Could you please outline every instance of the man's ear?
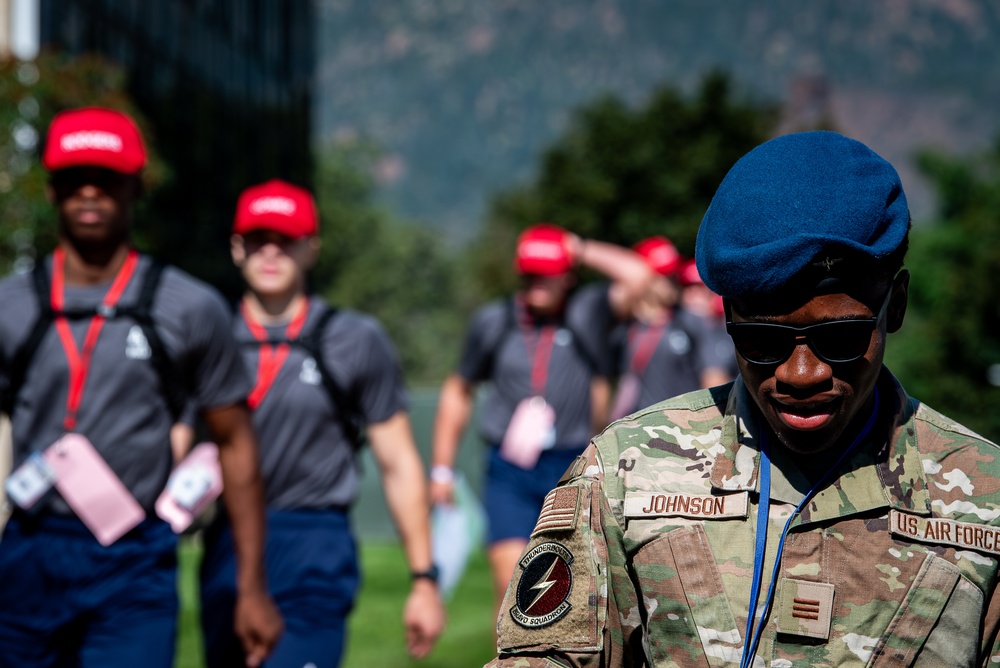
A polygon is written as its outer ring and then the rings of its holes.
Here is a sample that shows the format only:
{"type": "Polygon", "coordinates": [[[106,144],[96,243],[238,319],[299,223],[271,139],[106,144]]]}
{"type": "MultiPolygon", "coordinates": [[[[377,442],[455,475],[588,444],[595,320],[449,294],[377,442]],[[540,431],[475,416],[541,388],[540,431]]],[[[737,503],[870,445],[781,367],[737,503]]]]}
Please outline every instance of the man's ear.
{"type": "Polygon", "coordinates": [[[908,287],[910,278],[910,274],[908,270],[902,269],[893,281],[891,289],[893,292],[887,312],[887,333],[893,333],[899,330],[903,323],[908,303],[908,287]]]}
{"type": "Polygon", "coordinates": [[[246,251],[243,236],[238,234],[233,234],[230,238],[230,244],[231,256],[234,263],[238,268],[242,268],[243,264],[246,259],[246,251]]]}
{"type": "Polygon", "coordinates": [[[318,260],[321,247],[321,240],[319,236],[312,236],[307,239],[306,250],[303,259],[303,270],[308,271],[313,268],[318,260]]]}

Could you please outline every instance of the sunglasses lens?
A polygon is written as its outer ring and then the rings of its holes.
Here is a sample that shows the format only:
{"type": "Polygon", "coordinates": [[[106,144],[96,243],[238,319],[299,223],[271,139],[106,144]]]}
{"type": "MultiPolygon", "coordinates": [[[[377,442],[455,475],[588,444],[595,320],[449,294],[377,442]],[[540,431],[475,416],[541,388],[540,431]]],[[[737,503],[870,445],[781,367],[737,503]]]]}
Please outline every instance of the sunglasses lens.
{"type": "Polygon", "coordinates": [[[729,332],[733,340],[735,347],[740,355],[750,362],[760,364],[772,364],[783,361],[787,357],[794,345],[794,334],[783,328],[777,327],[762,323],[738,323],[730,325],[729,332]]]}
{"type": "Polygon", "coordinates": [[[875,325],[873,320],[850,320],[830,322],[799,329],[765,323],[729,323],[728,330],[738,353],[749,362],[763,365],[780,363],[789,357],[796,344],[796,336],[804,335],[815,354],[826,362],[837,363],[851,362],[860,358],[868,351],[875,325]]]}
{"type": "Polygon", "coordinates": [[[825,323],[811,328],[808,334],[809,341],[816,354],[828,362],[846,362],[853,361],[861,357],[868,351],[875,323],[869,320],[854,320],[825,323]]]}

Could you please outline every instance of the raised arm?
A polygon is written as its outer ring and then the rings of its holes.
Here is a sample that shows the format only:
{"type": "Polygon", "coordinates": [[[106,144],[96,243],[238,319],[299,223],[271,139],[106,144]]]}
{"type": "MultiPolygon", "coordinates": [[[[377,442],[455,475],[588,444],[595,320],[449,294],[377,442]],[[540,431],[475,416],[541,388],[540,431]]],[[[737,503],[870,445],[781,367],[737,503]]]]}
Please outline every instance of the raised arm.
{"type": "Polygon", "coordinates": [[[633,250],[613,244],[575,236],[573,253],[580,265],[594,270],[606,276],[612,283],[609,294],[609,301],[615,315],[622,320],[631,315],[633,305],[644,293],[655,276],[644,259],[633,250]]]}

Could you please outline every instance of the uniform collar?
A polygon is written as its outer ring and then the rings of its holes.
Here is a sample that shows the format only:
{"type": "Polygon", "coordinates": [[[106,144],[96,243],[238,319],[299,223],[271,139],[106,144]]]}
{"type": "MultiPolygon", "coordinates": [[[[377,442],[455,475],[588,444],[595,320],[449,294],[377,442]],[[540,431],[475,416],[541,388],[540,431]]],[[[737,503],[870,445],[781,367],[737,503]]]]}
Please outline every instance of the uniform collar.
{"type": "MultiPolygon", "coordinates": [[[[876,428],[869,439],[858,448],[857,452],[839,467],[832,484],[827,484],[802,511],[796,525],[852,515],[875,509],[890,508],[921,515],[931,515],[930,498],[919,452],[914,421],[916,402],[910,398],[889,371],[884,367],[878,381],[884,404],[883,413],[892,416],[892,425],[888,431],[876,428]]],[[[759,477],[760,443],[758,410],[741,379],[737,378],[729,397],[723,421],[720,441],[721,451],[716,455],[711,474],[711,486],[718,491],[756,491],[759,477]]],[[[781,471],[772,471],[772,498],[794,504],[801,500],[806,490],[800,472],[782,462],[780,454],[773,458],[774,468],[781,467],[781,471]]]]}

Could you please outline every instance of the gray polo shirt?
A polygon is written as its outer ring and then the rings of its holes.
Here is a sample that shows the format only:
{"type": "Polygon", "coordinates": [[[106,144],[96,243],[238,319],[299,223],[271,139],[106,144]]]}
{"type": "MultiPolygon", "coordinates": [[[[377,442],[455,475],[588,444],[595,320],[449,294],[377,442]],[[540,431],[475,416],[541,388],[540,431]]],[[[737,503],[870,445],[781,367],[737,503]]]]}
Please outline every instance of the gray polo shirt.
{"type": "MultiPolygon", "coordinates": [[[[324,386],[314,359],[301,346],[291,346],[287,358],[269,391],[254,412],[253,419],[260,445],[262,470],[266,483],[267,507],[280,509],[337,507],[352,504],[358,493],[359,475],[354,446],[345,435],[341,406],[336,406],[324,386]]],[[[339,310],[326,327],[320,343],[327,369],[364,424],[380,423],[409,408],[409,399],[394,346],[380,325],[373,317],[349,310],[339,310]]],[[[232,331],[241,345],[246,366],[255,377],[259,358],[259,350],[244,320],[237,314],[232,331]]],[[[320,298],[311,297],[308,317],[301,333],[310,334],[327,306],[320,298]]],[[[266,327],[270,340],[285,339],[283,326],[266,327]]]]}
{"type": "MultiPolygon", "coordinates": [[[[174,419],[162,394],[160,378],[149,357],[151,352],[139,326],[129,317],[110,318],[103,327],[94,352],[77,418],[76,432],[86,436],[144,509],[150,513],[173,465],[168,433],[174,419]]],[[[215,290],[174,267],[165,268],[153,302],[152,317],[167,354],[197,405],[212,408],[229,406],[245,400],[251,386],[229,329],[229,309],[215,290]]],[[[70,366],[54,325],[42,339],[29,368],[14,409],[13,423],[14,465],[18,465],[32,453],[43,450],[63,434],[70,366]]],[[[31,331],[40,312],[30,273],[7,276],[0,284],[0,384],[6,386],[14,355],[31,331]]],[[[66,309],[91,308],[101,303],[109,284],[83,288],[66,287],[65,302],[66,309]]],[[[125,306],[136,303],[152,259],[144,256],[118,304],[125,306]]],[[[77,346],[81,349],[90,318],[69,321],[77,346]]],[[[60,514],[71,511],[56,493],[49,507],[60,514]]],[[[45,260],[51,276],[51,259],[45,260]]]]}
{"type": "MultiPolygon", "coordinates": [[[[632,410],[637,410],[674,396],[699,389],[701,385],[701,373],[710,368],[728,369],[720,358],[717,337],[702,319],[682,309],[676,309],[670,322],[659,339],[645,368],[639,370],[640,392],[637,405],[632,410]]],[[[640,323],[634,321],[616,331],[615,341],[621,374],[630,373],[642,336],[648,329],[640,323]]]]}
{"type": "MultiPolygon", "coordinates": [[[[609,339],[614,320],[609,301],[609,284],[587,285],[574,291],[568,300],[563,317],[554,322],[558,327],[552,350],[544,396],[556,413],[556,450],[583,447],[592,436],[590,381],[595,375],[609,376],[613,370],[609,339]]],[[[534,361],[533,346],[545,322],[535,319],[526,333],[511,313],[511,299],[490,302],[473,313],[457,373],[469,382],[489,382],[488,394],[480,411],[479,428],[481,437],[489,443],[500,443],[518,402],[532,395],[531,378],[534,361]]]]}

